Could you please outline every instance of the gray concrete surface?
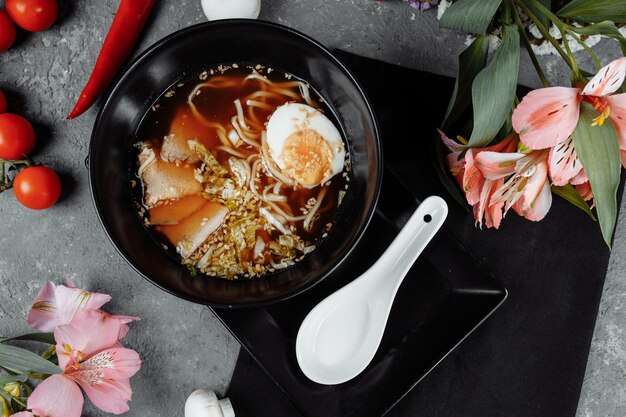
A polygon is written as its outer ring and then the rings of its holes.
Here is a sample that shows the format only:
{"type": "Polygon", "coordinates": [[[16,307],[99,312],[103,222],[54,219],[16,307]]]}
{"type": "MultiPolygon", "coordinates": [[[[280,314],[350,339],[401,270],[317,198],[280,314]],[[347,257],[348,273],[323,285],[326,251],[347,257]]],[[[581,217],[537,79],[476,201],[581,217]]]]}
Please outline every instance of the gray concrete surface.
{"type": "MultiPolygon", "coordinates": [[[[65,189],[62,201],[49,211],[36,212],[23,209],[8,192],[0,196],[0,334],[13,334],[26,331],[25,312],[45,280],[61,281],[66,271],[80,286],[112,294],[114,301],[107,307],[113,312],[140,315],[143,321],[135,324],[125,343],[141,352],[145,363],[142,370],[132,381],[134,396],[128,416],[181,416],[186,394],[199,387],[207,387],[223,393],[228,385],[239,350],[239,345],[207,309],[184,302],[164,293],[142,279],[122,260],[105,236],[99,224],[90,199],[84,161],[97,106],[76,121],[67,122],[64,118],[85,83],[117,5],[117,1],[83,0],[62,0],[59,23],[45,33],[21,34],[19,41],[9,52],[0,54],[0,88],[7,92],[11,110],[25,115],[37,125],[38,143],[33,157],[62,173],[65,189]]],[[[292,26],[318,39],[327,45],[410,67],[451,75],[456,72],[456,56],[463,48],[463,35],[438,29],[434,12],[420,13],[397,0],[382,3],[367,0],[264,0],[261,18],[292,26]]],[[[626,336],[623,332],[626,315],[624,304],[626,285],[626,213],[620,220],[579,411],[580,417],[626,416],[626,336]]],[[[142,50],[160,38],[176,30],[204,20],[198,0],[161,0],[138,50],[142,50]]],[[[555,58],[547,58],[545,64],[551,79],[566,82],[567,74],[555,58]]],[[[523,60],[520,81],[528,85],[537,85],[537,79],[527,60],[523,60]]],[[[607,61],[617,53],[615,44],[604,42],[596,48],[606,52],[607,61]]],[[[96,417],[105,415],[88,404],[84,415],[96,417]]]]}

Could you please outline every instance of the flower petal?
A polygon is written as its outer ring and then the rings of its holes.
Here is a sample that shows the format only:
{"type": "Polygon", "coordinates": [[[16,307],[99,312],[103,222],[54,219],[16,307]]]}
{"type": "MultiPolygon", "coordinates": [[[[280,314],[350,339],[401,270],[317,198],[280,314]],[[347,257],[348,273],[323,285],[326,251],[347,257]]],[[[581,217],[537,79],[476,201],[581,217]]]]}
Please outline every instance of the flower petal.
{"type": "Polygon", "coordinates": [[[524,188],[523,197],[523,211],[525,212],[531,209],[535,202],[544,191],[546,183],[550,192],[549,184],[547,180],[548,174],[548,167],[545,162],[536,163],[536,170],[534,173],[529,179],[524,188]]]}
{"type": "Polygon", "coordinates": [[[535,200],[529,203],[525,198],[521,200],[514,206],[514,210],[527,219],[533,221],[540,221],[545,217],[551,207],[552,199],[552,193],[548,181],[545,181],[542,188],[536,197],[535,200]],[[520,206],[528,208],[520,212],[520,206]]]}
{"type": "Polygon", "coordinates": [[[609,117],[615,127],[621,149],[626,151],[626,93],[624,94],[619,94],[607,97],[606,99],[610,108],[610,112],[609,117]]]}
{"type": "Polygon", "coordinates": [[[122,324],[118,338],[118,341],[122,339],[127,335],[129,331],[129,327],[127,324],[132,322],[133,321],[139,321],[140,317],[136,316],[109,314],[109,318],[121,320],[120,321],[122,324]]]}
{"type": "Polygon", "coordinates": [[[61,369],[66,370],[67,366],[76,359],[80,360],[79,354],[84,357],[88,357],[105,349],[111,348],[118,341],[121,330],[122,323],[119,319],[112,318],[106,313],[99,311],[84,311],[76,316],[71,324],[58,326],[55,331],[56,349],[61,369]]]}
{"type": "Polygon", "coordinates": [[[475,147],[467,151],[465,157],[465,169],[463,177],[463,189],[466,195],[467,202],[471,205],[478,203],[480,197],[481,189],[485,181],[485,179],[475,163],[474,157],[477,150],[475,147]]]}
{"type": "Polygon", "coordinates": [[[448,168],[454,177],[458,184],[460,188],[463,188],[463,180],[465,164],[465,158],[459,158],[459,153],[453,152],[446,155],[446,157],[448,168]]]}
{"type": "Polygon", "coordinates": [[[479,152],[483,151],[500,152],[505,153],[514,152],[517,148],[519,141],[519,135],[516,133],[512,133],[501,141],[493,145],[483,148],[474,148],[479,152]]]}
{"type": "Polygon", "coordinates": [[[129,409],[128,401],[132,398],[132,392],[129,379],[123,380],[107,380],[97,384],[91,384],[84,381],[78,381],[78,382],[94,405],[107,413],[120,414],[127,412],[129,409]]]}
{"type": "Polygon", "coordinates": [[[85,310],[94,310],[99,308],[112,299],[109,295],[92,292],[77,288],[70,287],[63,285],[56,286],[51,282],[47,282],[42,288],[36,298],[28,315],[27,322],[30,326],[45,332],[53,332],[56,326],[70,323],[76,314],[85,310]]]}
{"type": "Polygon", "coordinates": [[[551,87],[534,90],[528,93],[514,111],[512,117],[512,123],[515,131],[519,133],[520,139],[526,146],[535,149],[542,149],[551,147],[568,138],[574,130],[578,121],[580,95],[578,89],[562,87],[551,87]]]}
{"type": "Polygon", "coordinates": [[[585,201],[590,201],[593,197],[591,187],[589,182],[585,182],[583,183],[575,186],[575,189],[578,193],[585,201]]]}
{"type": "Polygon", "coordinates": [[[523,153],[507,153],[484,151],[478,153],[475,158],[475,162],[485,178],[493,180],[505,177],[514,173],[516,166],[516,162],[525,156],[523,153]]]}
{"type": "Polygon", "coordinates": [[[107,379],[117,379],[119,380],[131,378],[141,368],[141,360],[138,354],[134,350],[125,348],[114,348],[104,350],[82,362],[79,369],[68,374],[79,383],[80,380],[89,381],[93,370],[102,372],[102,378],[107,379]]]}
{"type": "Polygon", "coordinates": [[[23,411],[23,412],[16,413],[11,415],[11,417],[35,417],[32,413],[27,411],[23,411]]]}
{"type": "Polygon", "coordinates": [[[549,167],[550,177],[555,185],[560,186],[564,186],[581,171],[582,165],[577,156],[571,135],[569,138],[552,148],[549,155],[549,167]]]}
{"type": "Polygon", "coordinates": [[[440,136],[440,138],[444,144],[450,151],[460,153],[464,148],[465,147],[461,144],[448,137],[447,136],[444,132],[438,129],[438,132],[440,136]]]}
{"type": "Polygon", "coordinates": [[[35,414],[39,416],[52,417],[81,417],[84,399],[80,389],[77,384],[65,375],[52,375],[39,384],[28,398],[27,406],[35,414]]]}
{"type": "Polygon", "coordinates": [[[43,332],[52,332],[57,324],[57,307],[55,293],[56,287],[54,283],[47,281],[39,292],[34,301],[31,308],[28,313],[27,320],[27,324],[31,327],[35,328],[43,332]]]}
{"type": "Polygon", "coordinates": [[[585,171],[583,167],[577,175],[570,180],[570,184],[577,185],[582,184],[589,181],[589,180],[585,171]]]}
{"type": "Polygon", "coordinates": [[[489,228],[493,227],[497,229],[501,223],[502,217],[502,208],[505,203],[501,202],[492,205],[490,202],[495,191],[500,187],[501,187],[504,181],[502,178],[497,180],[485,180],[484,184],[481,189],[478,203],[474,205],[473,209],[476,223],[482,228],[483,222],[489,228]]]}
{"type": "Polygon", "coordinates": [[[582,93],[583,95],[598,96],[607,96],[620,88],[624,81],[626,74],[626,58],[620,58],[613,61],[599,70],[597,74],[593,77],[585,87],[582,93]]]}
{"type": "MultiPolygon", "coordinates": [[[[503,215],[504,202],[499,202],[494,204],[490,204],[485,211],[485,223],[488,228],[492,228],[498,229],[501,223],[503,215]]],[[[501,179],[494,181],[488,197],[488,202],[491,198],[491,195],[493,195],[493,192],[503,184],[504,179],[501,179]]]]}
{"type": "Polygon", "coordinates": [[[72,288],[62,285],[56,286],[56,297],[58,312],[58,325],[70,323],[77,313],[82,311],[97,310],[112,299],[110,295],[87,291],[79,288],[72,288]]]}

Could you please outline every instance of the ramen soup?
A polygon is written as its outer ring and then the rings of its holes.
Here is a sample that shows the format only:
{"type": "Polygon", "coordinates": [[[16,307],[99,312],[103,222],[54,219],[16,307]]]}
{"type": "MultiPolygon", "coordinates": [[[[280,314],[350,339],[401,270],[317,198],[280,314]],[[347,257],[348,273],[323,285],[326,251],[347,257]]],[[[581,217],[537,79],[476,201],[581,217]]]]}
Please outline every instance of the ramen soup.
{"type": "Polygon", "coordinates": [[[181,82],[161,96],[145,117],[138,132],[136,180],[132,184],[138,195],[139,215],[167,249],[174,252],[191,271],[229,279],[244,279],[256,277],[292,266],[316,248],[331,229],[349,182],[349,162],[347,148],[331,111],[321,98],[304,82],[286,73],[259,66],[249,67],[235,65],[205,71],[181,82]]]}

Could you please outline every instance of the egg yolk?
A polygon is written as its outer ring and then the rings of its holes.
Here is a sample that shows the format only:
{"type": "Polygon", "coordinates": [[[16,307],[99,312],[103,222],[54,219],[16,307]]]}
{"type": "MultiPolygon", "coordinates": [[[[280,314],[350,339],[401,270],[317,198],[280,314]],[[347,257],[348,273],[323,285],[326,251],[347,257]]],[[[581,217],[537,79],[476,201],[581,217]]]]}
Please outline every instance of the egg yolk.
{"type": "Polygon", "coordinates": [[[333,156],[330,146],[326,140],[314,130],[310,129],[303,129],[292,133],[285,141],[282,154],[282,158],[284,165],[283,173],[306,187],[313,187],[320,184],[332,172],[331,163],[333,156]]]}

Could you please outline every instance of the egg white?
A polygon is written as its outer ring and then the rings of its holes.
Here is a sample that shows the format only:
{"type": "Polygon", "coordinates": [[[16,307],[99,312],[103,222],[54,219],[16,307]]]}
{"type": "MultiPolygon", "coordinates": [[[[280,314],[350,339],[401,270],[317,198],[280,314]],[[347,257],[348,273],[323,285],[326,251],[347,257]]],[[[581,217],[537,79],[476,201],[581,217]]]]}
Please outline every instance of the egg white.
{"type": "Polygon", "coordinates": [[[332,172],[323,179],[322,183],[343,171],[345,160],[345,147],[340,133],[333,123],[322,113],[318,110],[310,106],[299,103],[286,103],[276,109],[269,119],[267,126],[267,140],[270,156],[281,170],[285,168],[282,156],[286,140],[293,134],[298,131],[308,129],[313,130],[323,138],[328,144],[332,152],[333,157],[330,165],[332,172]]]}

